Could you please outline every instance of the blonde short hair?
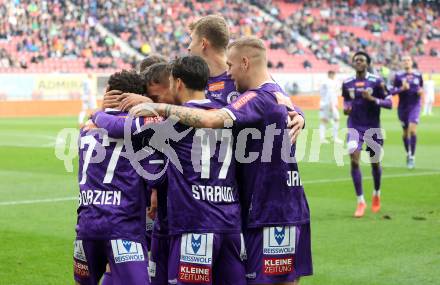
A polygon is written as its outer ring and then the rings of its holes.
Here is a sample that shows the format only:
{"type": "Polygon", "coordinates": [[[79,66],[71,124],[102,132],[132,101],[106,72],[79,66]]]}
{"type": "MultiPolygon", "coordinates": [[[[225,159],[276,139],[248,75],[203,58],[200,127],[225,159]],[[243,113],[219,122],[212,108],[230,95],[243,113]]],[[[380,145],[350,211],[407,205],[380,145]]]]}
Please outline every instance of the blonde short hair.
{"type": "Polygon", "coordinates": [[[215,49],[220,50],[226,50],[229,40],[230,35],[228,26],[225,19],[219,15],[210,15],[203,17],[189,25],[190,32],[195,32],[196,35],[202,38],[206,38],[212,45],[215,49]]]}

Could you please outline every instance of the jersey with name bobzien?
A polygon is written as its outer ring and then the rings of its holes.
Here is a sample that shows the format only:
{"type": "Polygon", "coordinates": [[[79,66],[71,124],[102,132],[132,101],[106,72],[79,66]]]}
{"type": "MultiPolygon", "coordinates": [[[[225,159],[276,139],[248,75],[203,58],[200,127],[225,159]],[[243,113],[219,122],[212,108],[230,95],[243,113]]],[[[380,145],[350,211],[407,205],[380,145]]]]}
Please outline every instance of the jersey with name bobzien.
{"type": "MultiPolygon", "coordinates": [[[[146,210],[146,201],[147,197],[146,184],[143,178],[139,176],[128,159],[123,155],[125,151],[124,140],[111,137],[100,128],[86,132],[81,130],[79,144],[79,206],[77,211],[78,215],[76,230],[79,239],[112,239],[119,238],[137,241],[145,241],[146,210]]],[[[133,143],[136,148],[140,148],[142,142],[134,138],[133,143]]],[[[114,116],[126,116],[126,113],[116,112],[114,116]]]]}

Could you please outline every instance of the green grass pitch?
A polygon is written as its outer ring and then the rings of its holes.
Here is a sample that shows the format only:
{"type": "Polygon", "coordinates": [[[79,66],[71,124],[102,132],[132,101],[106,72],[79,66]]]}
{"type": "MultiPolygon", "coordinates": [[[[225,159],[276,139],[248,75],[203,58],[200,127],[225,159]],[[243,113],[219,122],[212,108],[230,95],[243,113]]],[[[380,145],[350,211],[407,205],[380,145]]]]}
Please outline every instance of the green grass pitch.
{"type": "MultiPolygon", "coordinates": [[[[310,157],[312,129],[318,127],[317,111],[306,112],[308,133],[303,134],[302,143],[305,156],[299,167],[311,209],[314,276],[302,279],[301,285],[325,284],[330,285],[363,285],[440,284],[440,157],[440,109],[436,108],[434,117],[422,117],[419,125],[416,169],[412,171],[406,170],[404,153],[401,138],[401,130],[395,111],[383,111],[382,120],[386,135],[382,190],[382,211],[373,215],[368,207],[366,217],[356,220],[352,216],[355,209],[355,195],[349,172],[348,156],[344,156],[345,166],[337,166],[333,159],[333,144],[321,146],[319,163],[310,157]]],[[[10,285],[27,284],[73,284],[72,271],[72,256],[77,202],[74,198],[77,193],[76,177],[77,167],[71,174],[66,171],[62,162],[56,158],[53,145],[56,135],[62,128],[75,127],[76,118],[62,118],[0,119],[0,284],[10,285]]],[[[364,189],[369,207],[373,187],[369,165],[363,163],[364,189]]],[[[345,118],[342,118],[341,127],[345,125],[345,118]]]]}

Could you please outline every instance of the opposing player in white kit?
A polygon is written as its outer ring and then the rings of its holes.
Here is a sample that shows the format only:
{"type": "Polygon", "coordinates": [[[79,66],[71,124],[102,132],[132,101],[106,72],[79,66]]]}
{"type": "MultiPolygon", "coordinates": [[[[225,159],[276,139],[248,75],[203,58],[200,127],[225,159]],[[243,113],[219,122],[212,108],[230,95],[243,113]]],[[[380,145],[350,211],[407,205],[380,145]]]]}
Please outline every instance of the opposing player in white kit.
{"type": "Polygon", "coordinates": [[[97,107],[96,94],[93,92],[92,87],[93,81],[93,77],[91,73],[88,73],[82,84],[83,88],[83,91],[81,95],[81,102],[82,106],[81,108],[81,112],[79,113],[78,122],[80,125],[83,124],[87,114],[87,111],[91,111],[96,109],[97,107]]]}
{"type": "Polygon", "coordinates": [[[329,143],[326,137],[326,127],[331,120],[333,127],[333,138],[336,143],[342,143],[342,140],[338,138],[339,121],[338,100],[338,95],[339,85],[335,77],[335,72],[331,70],[328,73],[328,77],[321,86],[320,91],[320,137],[321,143],[329,143]]]}
{"type": "Polygon", "coordinates": [[[424,83],[425,98],[424,99],[424,110],[423,115],[428,115],[428,116],[432,115],[432,108],[435,101],[435,83],[433,79],[432,78],[432,73],[430,73],[428,79],[424,83]]]}

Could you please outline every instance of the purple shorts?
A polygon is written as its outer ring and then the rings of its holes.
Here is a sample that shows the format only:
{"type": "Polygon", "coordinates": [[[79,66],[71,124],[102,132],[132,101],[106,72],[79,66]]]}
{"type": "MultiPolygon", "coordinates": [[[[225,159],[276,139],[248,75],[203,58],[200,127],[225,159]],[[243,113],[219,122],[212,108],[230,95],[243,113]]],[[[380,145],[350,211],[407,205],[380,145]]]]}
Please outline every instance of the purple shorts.
{"type": "Polygon", "coordinates": [[[170,251],[168,271],[168,284],[212,284],[221,285],[223,284],[246,285],[245,272],[245,266],[243,260],[245,257],[245,248],[242,234],[222,234],[206,233],[194,234],[189,233],[170,237],[170,251]]]}
{"type": "Polygon", "coordinates": [[[168,267],[169,245],[169,236],[161,236],[153,234],[151,241],[151,248],[149,264],[149,269],[150,283],[153,285],[164,285],[168,284],[168,267]]]}
{"type": "Polygon", "coordinates": [[[267,227],[263,228],[249,229],[244,232],[247,256],[246,265],[246,274],[247,284],[270,284],[286,282],[292,282],[302,276],[313,275],[311,251],[311,245],[310,224],[303,224],[305,225],[293,226],[267,227]]]}
{"type": "Polygon", "coordinates": [[[350,154],[356,151],[361,151],[363,147],[364,141],[366,144],[366,151],[370,153],[370,156],[374,156],[378,152],[382,152],[384,142],[382,132],[377,128],[372,128],[365,131],[360,130],[352,128],[349,128],[347,134],[347,147],[350,154]]]}
{"type": "Polygon", "coordinates": [[[148,270],[148,258],[146,244],[119,239],[117,240],[76,240],[74,243],[74,277],[75,281],[82,285],[97,285],[106,270],[106,264],[109,264],[111,272],[111,277],[113,284],[149,285],[148,270]]]}
{"type": "Polygon", "coordinates": [[[418,124],[420,115],[421,105],[417,104],[418,105],[408,106],[405,108],[398,108],[398,116],[402,126],[405,129],[407,129],[410,123],[418,124]]]}

